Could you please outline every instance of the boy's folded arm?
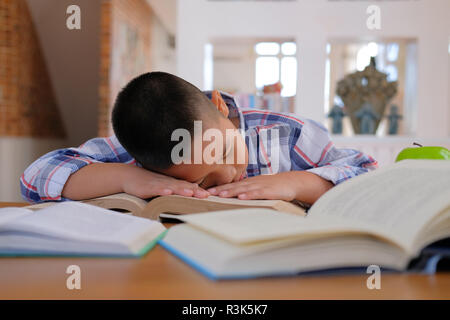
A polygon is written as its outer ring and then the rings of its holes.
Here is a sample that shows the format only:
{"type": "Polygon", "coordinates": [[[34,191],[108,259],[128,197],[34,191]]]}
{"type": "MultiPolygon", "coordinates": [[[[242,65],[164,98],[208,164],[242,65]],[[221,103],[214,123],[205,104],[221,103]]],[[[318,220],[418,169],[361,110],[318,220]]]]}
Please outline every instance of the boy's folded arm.
{"type": "Polygon", "coordinates": [[[356,150],[350,149],[339,149],[332,147],[336,150],[332,151],[336,158],[335,159],[331,159],[327,162],[318,163],[318,166],[307,170],[307,171],[318,175],[336,185],[344,181],[366,172],[376,169],[378,165],[377,161],[370,156],[356,150]]]}
{"type": "Polygon", "coordinates": [[[144,170],[143,169],[120,163],[92,163],[91,165],[85,166],[70,175],[67,179],[61,191],[62,199],[81,200],[89,199],[123,192],[123,183],[130,169],[144,170]]]}
{"type": "Polygon", "coordinates": [[[114,136],[109,138],[97,138],[90,140],[80,147],[53,151],[41,157],[26,169],[20,180],[22,196],[29,202],[56,201],[69,199],[74,200],[83,200],[117,193],[124,192],[143,198],[147,198],[160,195],[176,194],[186,196],[207,197],[209,194],[194,184],[143,169],[125,150],[114,136]]]}
{"type": "Polygon", "coordinates": [[[69,148],[52,151],[41,157],[34,162],[28,167],[20,178],[21,192],[24,199],[30,202],[55,201],[66,200],[62,194],[63,189],[67,181],[71,175],[88,165],[96,163],[136,163],[132,157],[126,152],[114,136],[107,138],[99,138],[91,139],[78,148],[69,148]]]}
{"type": "Polygon", "coordinates": [[[296,170],[296,163],[300,163],[309,167],[306,171],[313,173],[331,182],[335,185],[358,175],[377,168],[378,162],[370,156],[356,150],[350,149],[340,149],[336,148],[330,138],[328,131],[320,124],[312,120],[308,120],[303,127],[292,153],[292,157],[297,160],[293,162],[293,170],[296,170]]]}
{"type": "Polygon", "coordinates": [[[207,197],[209,194],[196,184],[181,180],[151,171],[139,167],[121,163],[97,163],[84,167],[69,177],[62,191],[63,197],[75,200],[83,200],[124,192],[145,199],[161,195],[165,195],[176,194],[186,196],[193,196],[201,198],[207,197]]]}

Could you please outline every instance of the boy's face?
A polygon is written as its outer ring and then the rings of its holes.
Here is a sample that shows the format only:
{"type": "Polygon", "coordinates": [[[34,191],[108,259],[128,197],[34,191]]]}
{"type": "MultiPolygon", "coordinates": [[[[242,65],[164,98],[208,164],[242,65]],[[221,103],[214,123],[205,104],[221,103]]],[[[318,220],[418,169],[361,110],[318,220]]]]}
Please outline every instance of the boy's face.
{"type": "MultiPolygon", "coordinates": [[[[161,171],[161,173],[180,179],[199,184],[204,189],[224,184],[241,180],[245,175],[248,162],[248,151],[244,140],[240,134],[235,138],[227,139],[227,130],[235,132],[239,126],[239,119],[237,118],[231,120],[222,115],[216,120],[203,121],[203,131],[212,128],[217,129],[221,132],[223,139],[223,154],[218,154],[214,156],[215,161],[211,164],[205,163],[204,159],[198,164],[194,164],[193,158],[190,164],[182,163],[161,171]],[[234,144],[229,141],[234,139],[234,144]]],[[[209,151],[204,149],[206,149],[211,142],[196,143],[196,139],[202,139],[202,137],[194,137],[192,142],[192,159],[197,152],[195,148],[202,146],[201,154],[203,155],[209,151]]],[[[219,109],[220,112],[224,113],[219,109]]]]}

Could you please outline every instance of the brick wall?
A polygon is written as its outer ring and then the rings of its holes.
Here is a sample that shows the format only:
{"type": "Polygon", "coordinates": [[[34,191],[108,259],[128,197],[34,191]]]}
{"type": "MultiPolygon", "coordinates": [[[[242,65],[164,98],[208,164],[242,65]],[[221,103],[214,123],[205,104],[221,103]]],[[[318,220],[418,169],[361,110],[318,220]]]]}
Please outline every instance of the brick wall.
{"type": "Polygon", "coordinates": [[[99,136],[106,136],[112,133],[110,121],[111,109],[117,95],[123,86],[132,79],[140,74],[151,71],[151,30],[153,15],[151,9],[145,0],[102,0],[101,15],[101,26],[100,39],[101,43],[100,72],[100,79],[99,94],[100,98],[99,107],[99,136]]]}
{"type": "Polygon", "coordinates": [[[0,0],[0,136],[50,137],[61,138],[65,136],[64,128],[53,92],[45,62],[27,5],[25,0],[0,0]]]}

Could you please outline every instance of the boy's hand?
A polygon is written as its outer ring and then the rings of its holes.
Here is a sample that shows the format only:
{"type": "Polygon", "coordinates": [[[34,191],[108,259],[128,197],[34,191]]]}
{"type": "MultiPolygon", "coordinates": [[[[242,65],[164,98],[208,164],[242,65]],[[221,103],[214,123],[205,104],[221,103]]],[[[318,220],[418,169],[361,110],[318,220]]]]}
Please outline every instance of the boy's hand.
{"type": "Polygon", "coordinates": [[[283,173],[270,175],[262,175],[245,179],[240,181],[223,185],[208,189],[211,194],[226,198],[237,197],[240,199],[274,199],[292,201],[296,196],[296,189],[293,183],[287,179],[283,173]]]}
{"type": "Polygon", "coordinates": [[[124,192],[144,199],[160,195],[173,195],[171,194],[186,196],[192,196],[200,198],[205,198],[209,196],[209,193],[201,188],[196,184],[181,180],[143,169],[143,168],[129,166],[129,170],[122,176],[122,188],[124,192]]]}
{"type": "Polygon", "coordinates": [[[237,197],[242,200],[253,199],[267,199],[291,201],[295,199],[313,204],[319,197],[333,186],[332,183],[312,173],[301,171],[292,171],[290,172],[285,172],[272,175],[262,175],[245,179],[241,181],[215,187],[207,190],[210,194],[228,198],[233,197],[237,197]]]}

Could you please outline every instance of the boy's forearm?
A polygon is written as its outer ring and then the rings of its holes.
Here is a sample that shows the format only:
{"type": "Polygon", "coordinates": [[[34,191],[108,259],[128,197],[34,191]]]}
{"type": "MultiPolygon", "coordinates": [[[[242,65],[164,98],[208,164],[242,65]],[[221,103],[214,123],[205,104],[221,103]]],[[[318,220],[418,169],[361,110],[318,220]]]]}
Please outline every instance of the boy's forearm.
{"type": "Polygon", "coordinates": [[[307,203],[312,204],[318,199],[326,192],[334,186],[333,183],[313,173],[305,171],[292,171],[287,173],[291,176],[294,186],[296,190],[296,200],[298,200],[307,203]]]}
{"type": "Polygon", "coordinates": [[[71,175],[67,181],[63,189],[62,194],[63,197],[74,200],[81,200],[104,196],[113,194],[123,192],[123,182],[127,173],[131,170],[139,168],[127,164],[117,163],[95,163],[84,167],[71,175]]]}
{"type": "Polygon", "coordinates": [[[244,179],[240,181],[213,187],[208,190],[211,194],[226,198],[237,197],[242,200],[263,199],[279,199],[287,201],[291,201],[295,199],[305,203],[312,204],[327,191],[335,185],[333,183],[313,173],[305,171],[291,171],[268,175],[261,175],[244,179]]]}
{"type": "Polygon", "coordinates": [[[170,177],[157,173],[132,165],[120,163],[95,163],[84,167],[71,175],[67,181],[62,192],[63,197],[74,200],[84,200],[124,192],[145,199],[160,195],[168,195],[173,194],[185,196],[193,196],[203,198],[209,196],[209,193],[202,189],[196,184],[170,177]]]}

